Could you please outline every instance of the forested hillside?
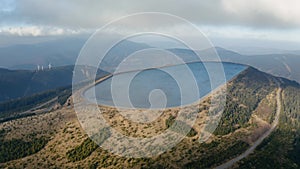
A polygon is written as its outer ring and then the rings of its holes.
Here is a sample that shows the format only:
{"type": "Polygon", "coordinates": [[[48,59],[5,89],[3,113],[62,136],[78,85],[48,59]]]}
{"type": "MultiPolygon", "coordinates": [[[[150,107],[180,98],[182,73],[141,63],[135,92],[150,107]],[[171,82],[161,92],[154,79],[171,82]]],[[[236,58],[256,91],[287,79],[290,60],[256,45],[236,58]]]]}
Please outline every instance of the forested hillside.
{"type": "Polygon", "coordinates": [[[276,83],[276,79],[268,74],[261,72],[253,68],[249,68],[238,76],[232,83],[231,85],[228,85],[228,92],[225,109],[218,127],[214,133],[217,135],[225,135],[230,133],[242,127],[247,127],[250,118],[252,114],[259,104],[264,98],[278,87],[276,83]]]}
{"type": "Polygon", "coordinates": [[[280,118],[280,122],[277,130],[272,133],[270,137],[263,142],[253,154],[238,164],[236,168],[254,168],[252,167],[261,168],[271,168],[269,169],[278,168],[300,168],[300,161],[299,157],[300,153],[300,85],[293,83],[287,82],[284,87],[283,98],[283,106],[280,118]]]}
{"type": "MultiPolygon", "coordinates": [[[[0,69],[0,102],[8,101],[10,100],[28,96],[42,92],[63,87],[70,86],[72,83],[73,72],[74,66],[65,66],[63,67],[59,67],[48,69],[31,71],[27,70],[14,70],[0,69]]],[[[84,75],[91,69],[84,67],[80,73],[84,75]]],[[[106,72],[99,70],[98,72],[100,77],[106,74],[106,72]]]]}

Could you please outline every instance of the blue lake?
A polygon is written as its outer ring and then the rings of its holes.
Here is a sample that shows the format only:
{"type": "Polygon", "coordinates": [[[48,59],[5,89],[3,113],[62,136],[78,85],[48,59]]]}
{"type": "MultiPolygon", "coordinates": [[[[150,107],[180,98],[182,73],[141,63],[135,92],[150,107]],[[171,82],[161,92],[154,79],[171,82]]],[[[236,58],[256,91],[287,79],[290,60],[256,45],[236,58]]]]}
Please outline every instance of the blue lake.
{"type": "Polygon", "coordinates": [[[197,62],[195,63],[191,63],[184,65],[171,66],[157,69],[149,69],[137,72],[128,72],[115,75],[97,84],[96,86],[89,89],[84,93],[84,97],[91,102],[96,102],[100,105],[114,106],[128,108],[154,108],[175,107],[192,103],[198,100],[226,82],[230,80],[247,68],[247,66],[230,63],[217,63],[211,62],[207,63],[197,62]],[[223,66],[224,72],[211,72],[216,67],[221,65],[223,66]],[[212,84],[210,79],[214,79],[212,84]],[[194,88],[196,84],[197,89],[194,88]]]}

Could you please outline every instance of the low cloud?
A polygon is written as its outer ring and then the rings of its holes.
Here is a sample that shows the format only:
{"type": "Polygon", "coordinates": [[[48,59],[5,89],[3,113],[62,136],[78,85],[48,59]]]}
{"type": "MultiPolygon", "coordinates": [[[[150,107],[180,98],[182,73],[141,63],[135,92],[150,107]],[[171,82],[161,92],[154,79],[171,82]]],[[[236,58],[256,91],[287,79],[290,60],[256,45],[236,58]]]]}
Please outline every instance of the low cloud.
{"type": "Polygon", "coordinates": [[[20,27],[17,26],[13,27],[4,27],[0,28],[0,34],[3,35],[8,35],[27,36],[32,36],[36,37],[37,36],[51,36],[70,35],[74,35],[84,33],[86,32],[86,30],[82,30],[78,29],[78,30],[63,28],[54,27],[40,26],[24,26],[20,27]]]}

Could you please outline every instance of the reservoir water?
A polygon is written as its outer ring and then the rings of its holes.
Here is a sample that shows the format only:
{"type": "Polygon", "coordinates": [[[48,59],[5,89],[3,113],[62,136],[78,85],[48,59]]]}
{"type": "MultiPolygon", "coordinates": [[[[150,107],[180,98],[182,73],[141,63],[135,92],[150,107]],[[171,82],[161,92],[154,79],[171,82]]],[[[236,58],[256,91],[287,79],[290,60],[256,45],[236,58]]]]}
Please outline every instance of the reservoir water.
{"type": "MultiPolygon", "coordinates": [[[[153,108],[174,107],[193,103],[209,93],[217,87],[224,84],[224,79],[219,78],[217,74],[208,72],[205,66],[213,68],[221,64],[212,62],[203,64],[202,62],[197,62],[195,63],[189,63],[185,65],[179,65],[166,67],[158,69],[149,69],[138,72],[128,72],[115,75],[97,84],[96,86],[89,89],[84,93],[84,97],[91,102],[97,102],[99,105],[116,106],[127,108],[153,108]],[[187,66],[192,73],[194,81],[192,83],[187,76],[191,76],[191,74],[184,73],[187,66]],[[189,86],[194,84],[196,83],[198,87],[197,90],[186,90],[189,86]],[[200,98],[188,97],[196,93],[194,92],[198,92],[197,95],[200,98]],[[214,85],[211,85],[211,78],[214,78],[214,85]],[[179,82],[184,82],[184,85],[177,83],[179,82]],[[182,91],[186,91],[183,94],[182,91]]],[[[248,66],[230,63],[221,63],[224,69],[223,78],[225,74],[225,81],[229,81],[241,72],[247,68],[248,66]]]]}

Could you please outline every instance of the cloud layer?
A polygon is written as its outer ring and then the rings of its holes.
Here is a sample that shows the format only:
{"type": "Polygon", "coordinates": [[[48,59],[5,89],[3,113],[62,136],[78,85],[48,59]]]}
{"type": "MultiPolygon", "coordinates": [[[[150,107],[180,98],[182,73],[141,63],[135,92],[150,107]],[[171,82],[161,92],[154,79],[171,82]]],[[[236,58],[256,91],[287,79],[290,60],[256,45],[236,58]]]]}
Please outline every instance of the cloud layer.
{"type": "MultiPolygon", "coordinates": [[[[285,34],[289,31],[289,35],[300,30],[300,12],[299,8],[300,4],[300,0],[202,0],[193,0],[185,1],[165,0],[161,1],[155,0],[130,0],[126,1],[122,0],[117,1],[107,0],[91,0],[87,1],[77,0],[2,0],[0,3],[0,34],[8,34],[22,36],[35,36],[71,34],[76,34],[96,29],[113,20],[133,13],[144,12],[159,12],[168,13],[182,17],[201,27],[210,28],[206,31],[211,34],[220,34],[227,35],[239,31],[239,37],[247,36],[256,37],[273,36],[273,33],[281,37],[279,34],[285,34]],[[268,34],[263,32],[273,32],[268,34]]],[[[142,20],[137,22],[142,24],[148,22],[142,20]]],[[[290,37],[282,37],[287,39],[290,37]]]]}
{"type": "Polygon", "coordinates": [[[246,0],[221,0],[225,11],[231,15],[235,19],[237,23],[243,25],[243,24],[251,26],[278,27],[283,28],[296,27],[300,27],[300,11],[299,9],[300,5],[300,1],[296,0],[284,0],[286,1],[278,0],[250,0],[252,1],[246,0]]]}
{"type": "Polygon", "coordinates": [[[0,24],[15,23],[21,23],[25,24],[59,26],[81,28],[91,28],[98,27],[111,20],[129,14],[139,12],[164,12],[169,13],[183,17],[197,24],[222,25],[231,25],[246,26],[255,28],[260,27],[291,28],[300,26],[300,12],[299,8],[300,4],[299,0],[247,0],[194,0],[184,1],[166,0],[162,1],[154,0],[138,0],[122,1],[100,0],[83,1],[79,0],[23,0],[19,1],[11,0],[5,0],[1,3],[0,10],[0,24]]]}

